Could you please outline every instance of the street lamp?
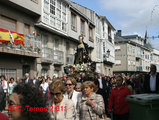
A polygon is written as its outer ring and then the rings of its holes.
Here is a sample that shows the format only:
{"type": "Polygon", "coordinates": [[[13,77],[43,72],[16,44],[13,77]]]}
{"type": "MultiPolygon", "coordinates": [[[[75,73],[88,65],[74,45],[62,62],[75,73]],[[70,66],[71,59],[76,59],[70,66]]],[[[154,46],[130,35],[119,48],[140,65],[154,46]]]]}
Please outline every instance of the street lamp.
{"type": "Polygon", "coordinates": [[[107,51],[107,56],[109,59],[110,52],[109,48],[107,51]]]}

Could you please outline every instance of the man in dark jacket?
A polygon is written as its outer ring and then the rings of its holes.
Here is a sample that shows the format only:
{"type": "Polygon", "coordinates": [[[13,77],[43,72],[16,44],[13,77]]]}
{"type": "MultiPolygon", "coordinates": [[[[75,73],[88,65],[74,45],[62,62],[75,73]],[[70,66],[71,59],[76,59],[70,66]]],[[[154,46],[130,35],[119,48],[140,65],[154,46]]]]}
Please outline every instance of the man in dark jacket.
{"type": "Polygon", "coordinates": [[[4,91],[0,83],[0,110],[1,112],[4,108],[3,105],[5,101],[4,101],[3,97],[4,99],[4,91]]]}
{"type": "Polygon", "coordinates": [[[157,69],[155,65],[151,64],[150,69],[150,73],[145,76],[143,87],[144,91],[144,93],[159,93],[159,74],[155,71],[157,71],[157,69]]]}
{"type": "Polygon", "coordinates": [[[27,73],[25,74],[24,83],[26,84],[33,85],[33,80],[29,78],[29,74],[27,73]]]}

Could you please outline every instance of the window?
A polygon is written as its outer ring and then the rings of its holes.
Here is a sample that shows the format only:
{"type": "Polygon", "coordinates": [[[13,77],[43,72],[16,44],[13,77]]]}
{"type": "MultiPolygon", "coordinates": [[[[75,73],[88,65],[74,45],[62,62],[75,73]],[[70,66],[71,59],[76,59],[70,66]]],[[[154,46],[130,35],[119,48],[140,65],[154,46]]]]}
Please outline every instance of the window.
{"type": "Polygon", "coordinates": [[[16,32],[16,20],[9,18],[5,16],[1,16],[0,14],[0,27],[8,30],[16,32]]]}
{"type": "Polygon", "coordinates": [[[69,42],[66,42],[66,54],[70,53],[69,52],[69,47],[70,49],[69,42]]]}
{"type": "Polygon", "coordinates": [[[55,4],[56,6],[55,0],[50,0],[50,13],[54,15],[55,15],[55,4]]]}
{"type": "Polygon", "coordinates": [[[66,32],[67,22],[67,18],[66,14],[67,10],[67,4],[66,4],[63,2],[59,0],[43,0],[44,4],[43,5],[43,12],[42,16],[43,18],[43,22],[45,22],[47,24],[51,25],[51,27],[54,27],[60,30],[64,30],[62,31],[66,32]]]}
{"type": "Polygon", "coordinates": [[[42,48],[48,47],[47,46],[47,36],[46,35],[42,35],[42,48]]]}
{"type": "Polygon", "coordinates": [[[30,31],[30,25],[26,24],[24,24],[24,35],[29,35],[30,31]]]}
{"type": "Polygon", "coordinates": [[[16,75],[16,69],[12,69],[4,68],[0,68],[0,76],[3,75],[7,75],[7,76],[9,80],[12,76],[15,80],[17,76],[16,75]]]}
{"type": "MultiPolygon", "coordinates": [[[[120,46],[115,46],[115,51],[118,51],[122,48],[120,46]]],[[[128,50],[129,50],[129,49],[128,48],[128,50]]]]}
{"type": "Polygon", "coordinates": [[[103,42],[103,53],[105,53],[105,42],[103,42]]]}
{"type": "Polygon", "coordinates": [[[60,40],[56,39],[54,41],[54,50],[58,50],[59,48],[59,41],[60,40]]]}
{"type": "Polygon", "coordinates": [[[77,23],[76,22],[76,15],[73,13],[71,13],[71,29],[74,31],[76,31],[77,27],[76,29],[77,24],[76,26],[77,23]]]}
{"type": "Polygon", "coordinates": [[[57,18],[61,19],[61,2],[59,1],[57,1],[57,10],[56,8],[57,12],[57,18]]]}
{"type": "Polygon", "coordinates": [[[102,44],[99,38],[97,36],[96,39],[96,50],[97,58],[100,59],[101,59],[102,55],[101,53],[102,51],[102,47],[101,46],[102,44]]]}
{"type": "Polygon", "coordinates": [[[93,42],[93,29],[90,25],[89,28],[89,40],[93,42]]]}
{"type": "MultiPolygon", "coordinates": [[[[121,65],[121,60],[115,60],[115,64],[117,65],[121,65]]],[[[128,60],[128,62],[129,62],[129,61],[128,60]]]]}
{"type": "Polygon", "coordinates": [[[85,35],[85,21],[81,19],[81,34],[85,35]]]}

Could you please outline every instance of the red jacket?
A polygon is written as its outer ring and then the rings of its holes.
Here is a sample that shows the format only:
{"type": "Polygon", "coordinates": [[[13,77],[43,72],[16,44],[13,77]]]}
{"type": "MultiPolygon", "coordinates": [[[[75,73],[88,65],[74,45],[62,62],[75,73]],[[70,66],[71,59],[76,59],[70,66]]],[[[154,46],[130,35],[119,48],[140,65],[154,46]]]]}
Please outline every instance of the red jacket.
{"type": "Polygon", "coordinates": [[[126,95],[131,95],[131,93],[130,89],[126,88],[128,87],[123,86],[119,89],[119,91],[117,87],[113,89],[109,98],[108,106],[108,110],[111,111],[113,106],[113,113],[116,114],[124,114],[129,112],[129,107],[128,102],[124,99],[128,96],[126,95]]]}
{"type": "Polygon", "coordinates": [[[0,112],[0,120],[8,120],[8,117],[4,114],[0,112]]]}

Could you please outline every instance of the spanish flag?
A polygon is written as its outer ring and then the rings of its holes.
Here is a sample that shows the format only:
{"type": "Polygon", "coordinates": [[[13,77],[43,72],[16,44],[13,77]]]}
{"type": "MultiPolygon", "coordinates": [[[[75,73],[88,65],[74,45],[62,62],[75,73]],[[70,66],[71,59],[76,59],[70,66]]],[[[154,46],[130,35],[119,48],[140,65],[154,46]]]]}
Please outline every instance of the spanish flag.
{"type": "Polygon", "coordinates": [[[15,32],[11,31],[1,28],[0,29],[0,42],[5,42],[6,43],[10,42],[14,44],[22,44],[24,46],[25,41],[24,38],[24,34],[22,34],[15,32]]]}

